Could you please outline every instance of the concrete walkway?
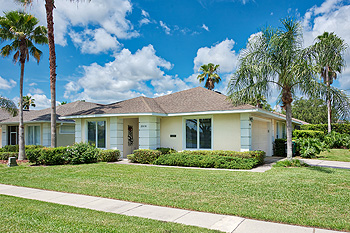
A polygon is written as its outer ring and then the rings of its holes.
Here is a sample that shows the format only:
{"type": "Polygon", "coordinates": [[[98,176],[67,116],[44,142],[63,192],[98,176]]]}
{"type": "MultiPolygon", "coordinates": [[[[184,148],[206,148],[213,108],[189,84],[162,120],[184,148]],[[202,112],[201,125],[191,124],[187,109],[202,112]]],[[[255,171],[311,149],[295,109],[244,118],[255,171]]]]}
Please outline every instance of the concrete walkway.
{"type": "Polygon", "coordinates": [[[306,159],[299,159],[299,160],[304,162],[312,166],[326,167],[331,168],[349,169],[350,169],[350,162],[331,161],[324,160],[306,159]]]}
{"type": "Polygon", "coordinates": [[[71,206],[119,214],[123,215],[140,217],[163,221],[178,223],[195,226],[227,232],[240,233],[335,233],[338,231],[333,231],[321,229],[268,222],[254,220],[233,216],[208,213],[192,211],[180,209],[156,206],[104,198],[75,194],[51,191],[0,184],[0,194],[12,196],[71,206]]]}

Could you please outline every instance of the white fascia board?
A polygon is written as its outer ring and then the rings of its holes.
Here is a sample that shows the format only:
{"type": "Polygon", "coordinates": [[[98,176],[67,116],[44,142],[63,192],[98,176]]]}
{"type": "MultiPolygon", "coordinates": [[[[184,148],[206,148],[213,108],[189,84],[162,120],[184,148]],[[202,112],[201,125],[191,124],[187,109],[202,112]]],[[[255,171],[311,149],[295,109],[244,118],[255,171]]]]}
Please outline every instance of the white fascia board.
{"type": "MultiPolygon", "coordinates": [[[[260,109],[258,109],[258,111],[259,113],[266,114],[266,115],[274,117],[282,120],[286,120],[286,118],[277,114],[270,112],[266,110],[260,109]]],[[[299,124],[297,125],[302,125],[302,123],[294,120],[292,120],[292,123],[299,124]]]]}
{"type": "Polygon", "coordinates": [[[130,116],[167,116],[167,114],[159,113],[121,113],[119,114],[101,114],[89,115],[85,115],[67,116],[63,116],[58,118],[61,119],[75,119],[90,118],[94,118],[109,117],[113,117],[130,116]]]}
{"type": "Polygon", "coordinates": [[[227,114],[238,113],[242,113],[257,112],[257,109],[241,109],[237,110],[233,110],[215,111],[211,111],[195,112],[177,113],[171,113],[166,115],[170,117],[173,116],[180,116],[197,115],[204,115],[221,114],[227,114]]]}
{"type": "MultiPolygon", "coordinates": [[[[25,121],[27,122],[23,122],[23,124],[41,123],[49,123],[52,121],[25,121]]],[[[0,122],[0,125],[9,125],[18,124],[19,126],[19,122],[0,122]]],[[[75,124],[75,122],[58,121],[57,121],[55,122],[58,123],[64,123],[71,124],[75,124]]]]}

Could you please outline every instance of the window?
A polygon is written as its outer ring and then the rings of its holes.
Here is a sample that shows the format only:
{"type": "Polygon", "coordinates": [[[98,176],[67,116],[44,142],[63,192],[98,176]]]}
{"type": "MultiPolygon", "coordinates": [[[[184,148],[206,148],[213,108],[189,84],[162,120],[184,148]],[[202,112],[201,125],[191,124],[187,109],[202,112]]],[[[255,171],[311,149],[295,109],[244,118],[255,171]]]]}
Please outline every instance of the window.
{"type": "Polygon", "coordinates": [[[41,143],[41,138],[40,126],[28,126],[27,129],[27,145],[40,145],[41,143]]]}
{"type": "Polygon", "coordinates": [[[276,126],[276,138],[279,139],[279,124],[277,121],[276,126]]]}
{"type": "Polygon", "coordinates": [[[93,144],[96,145],[97,148],[106,148],[106,121],[89,121],[88,124],[88,142],[93,144]]]}
{"type": "Polygon", "coordinates": [[[14,145],[18,144],[18,133],[19,127],[17,126],[8,126],[8,145],[14,145]]]}
{"type": "Polygon", "coordinates": [[[285,123],[282,123],[282,128],[281,126],[282,130],[282,138],[286,138],[286,127],[285,123]]]}
{"type": "Polygon", "coordinates": [[[60,128],[60,134],[75,134],[75,126],[73,125],[61,125],[60,128]]]}
{"type": "Polygon", "coordinates": [[[211,141],[212,137],[211,136],[212,132],[211,127],[211,118],[206,118],[208,119],[186,119],[186,149],[211,149],[211,141]]]}

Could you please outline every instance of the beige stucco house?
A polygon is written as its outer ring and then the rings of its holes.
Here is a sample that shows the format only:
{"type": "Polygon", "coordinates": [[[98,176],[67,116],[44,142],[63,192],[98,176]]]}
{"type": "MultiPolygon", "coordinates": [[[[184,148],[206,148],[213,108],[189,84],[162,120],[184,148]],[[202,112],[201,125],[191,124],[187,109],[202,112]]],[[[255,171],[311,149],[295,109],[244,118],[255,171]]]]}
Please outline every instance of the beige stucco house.
{"type": "MultiPolygon", "coordinates": [[[[286,137],[285,116],[267,111],[250,105],[233,106],[227,99],[225,95],[199,87],[195,88],[155,98],[139,97],[107,105],[101,105],[63,115],[59,119],[63,122],[75,122],[75,134],[71,136],[77,142],[93,142],[98,148],[119,149],[124,158],[136,149],[155,149],[159,147],[169,147],[179,151],[184,150],[233,150],[238,151],[261,150],[265,151],[268,157],[272,155],[273,143],[275,139],[286,137]]],[[[293,119],[293,125],[300,125],[305,122],[293,119]]],[[[43,131],[46,126],[42,125],[43,131]]]]}

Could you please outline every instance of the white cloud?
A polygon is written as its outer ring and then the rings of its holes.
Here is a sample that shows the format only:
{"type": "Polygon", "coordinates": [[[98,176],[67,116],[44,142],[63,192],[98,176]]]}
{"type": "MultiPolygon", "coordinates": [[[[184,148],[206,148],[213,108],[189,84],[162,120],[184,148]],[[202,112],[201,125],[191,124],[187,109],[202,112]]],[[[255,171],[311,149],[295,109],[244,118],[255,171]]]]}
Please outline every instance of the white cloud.
{"type": "Polygon", "coordinates": [[[209,32],[209,30],[208,25],[207,27],[204,23],[202,26],[203,29],[209,32]]]}
{"type": "Polygon", "coordinates": [[[160,94],[158,93],[165,93],[171,91],[171,92],[174,91],[174,92],[183,90],[188,89],[189,89],[189,86],[181,79],[177,76],[173,77],[168,75],[165,75],[164,77],[160,79],[156,79],[151,81],[151,85],[154,87],[154,91],[156,92],[155,96],[158,95],[160,94]]]}
{"type": "MultiPolygon", "coordinates": [[[[91,47],[91,43],[95,42],[99,44],[91,50],[95,53],[100,50],[103,52],[109,49],[114,49],[118,43],[116,39],[127,39],[139,36],[138,32],[134,30],[132,23],[126,18],[132,11],[132,3],[128,0],[105,0],[83,1],[77,3],[74,1],[56,0],[55,5],[56,7],[54,11],[55,42],[62,46],[67,46],[67,34],[77,34],[76,29],[83,30],[88,30],[90,25],[93,25],[92,33],[90,33],[83,38],[87,40],[87,45],[84,43],[75,43],[76,46],[83,46],[84,52],[87,47],[91,47]],[[101,37],[102,33],[104,35],[108,34],[107,42],[102,41],[106,38],[101,37]]],[[[40,25],[46,25],[46,14],[43,0],[33,1],[32,6],[26,8],[27,11],[35,15],[40,21],[40,25]]],[[[2,11],[16,10],[20,8],[20,6],[12,1],[0,0],[2,11]]]]}
{"type": "Polygon", "coordinates": [[[197,54],[197,55],[194,60],[194,70],[195,72],[204,64],[212,63],[220,65],[219,70],[220,68],[220,72],[225,73],[233,72],[236,67],[238,58],[238,54],[236,52],[233,48],[235,43],[232,39],[227,39],[209,48],[205,47],[198,49],[197,54]]]}
{"type": "MultiPolygon", "coordinates": [[[[30,109],[38,110],[48,108],[52,107],[51,106],[51,99],[47,98],[48,97],[44,94],[36,94],[32,95],[31,93],[28,93],[27,96],[31,96],[34,101],[34,102],[36,106],[34,107],[30,107],[30,109]]],[[[61,103],[57,101],[56,100],[56,105],[58,105],[61,103]]],[[[19,99],[17,96],[16,99],[17,103],[19,100],[19,99]]]]}
{"type": "Polygon", "coordinates": [[[167,35],[169,35],[171,30],[170,29],[163,21],[161,21],[159,22],[161,27],[162,27],[167,35]]]}
{"type": "Polygon", "coordinates": [[[149,24],[151,22],[148,18],[144,18],[140,20],[139,23],[140,26],[149,24]]]}
{"type": "Polygon", "coordinates": [[[65,87],[65,93],[64,97],[73,100],[84,99],[88,101],[93,101],[103,103],[109,103],[135,97],[144,94],[149,96],[153,93],[147,85],[151,82],[157,92],[165,92],[167,88],[181,88],[185,85],[175,78],[165,75],[163,69],[168,70],[172,68],[172,64],[162,58],[157,56],[155,50],[151,44],[137,51],[133,55],[128,49],[124,49],[119,53],[115,54],[115,60],[101,66],[96,63],[94,63],[89,66],[83,66],[83,76],[77,80],[69,82],[65,87]]]}
{"type": "Polygon", "coordinates": [[[36,83],[32,83],[28,84],[30,87],[36,86],[38,84],[36,83]]]}
{"type": "Polygon", "coordinates": [[[16,86],[17,83],[13,80],[12,79],[8,80],[5,79],[0,76],[0,89],[8,90],[11,89],[16,86]]]}
{"type": "Polygon", "coordinates": [[[141,11],[141,15],[145,17],[145,18],[149,18],[150,17],[149,13],[142,9],[141,11]]]}

